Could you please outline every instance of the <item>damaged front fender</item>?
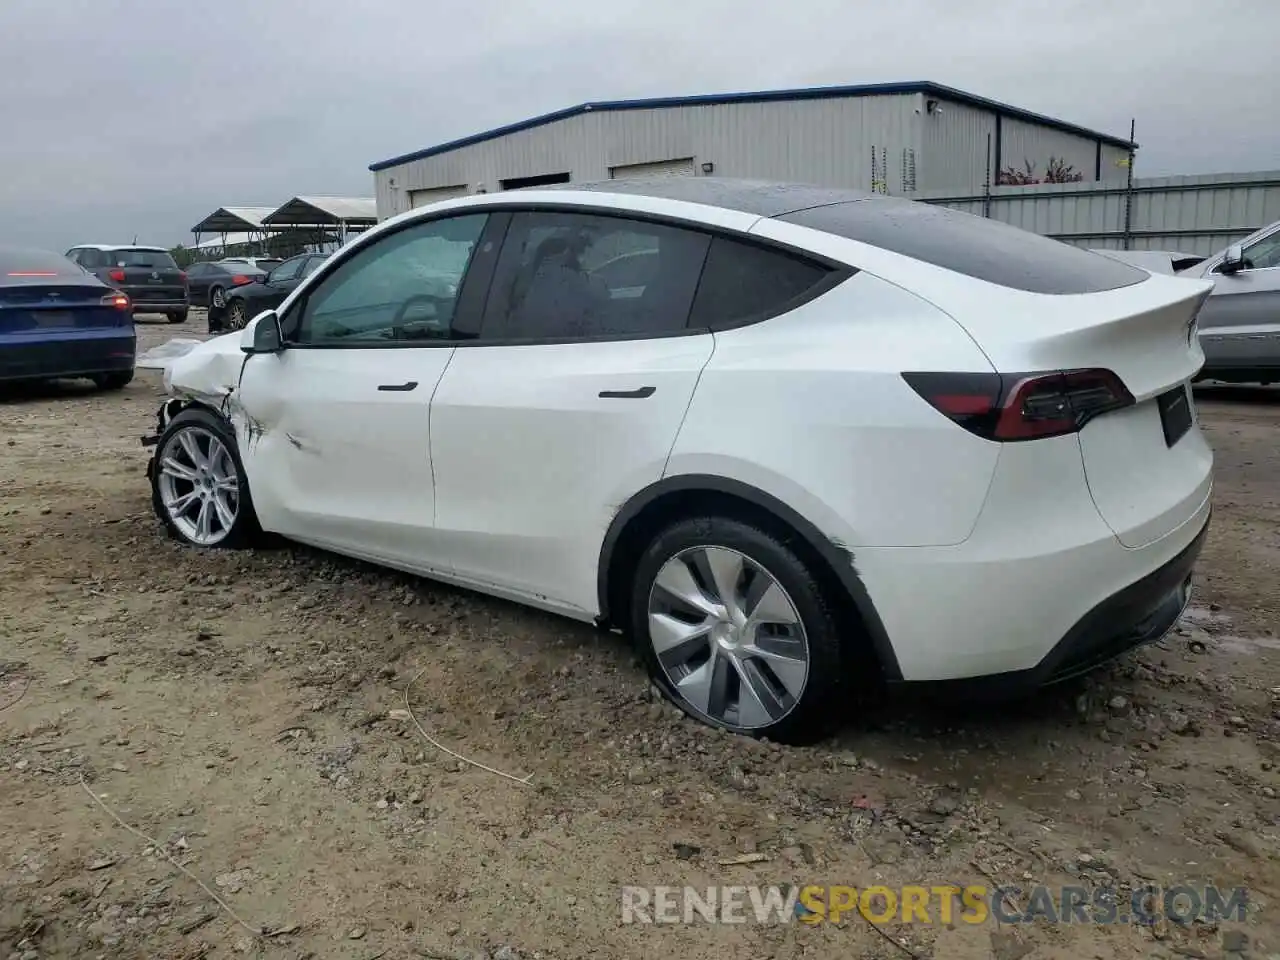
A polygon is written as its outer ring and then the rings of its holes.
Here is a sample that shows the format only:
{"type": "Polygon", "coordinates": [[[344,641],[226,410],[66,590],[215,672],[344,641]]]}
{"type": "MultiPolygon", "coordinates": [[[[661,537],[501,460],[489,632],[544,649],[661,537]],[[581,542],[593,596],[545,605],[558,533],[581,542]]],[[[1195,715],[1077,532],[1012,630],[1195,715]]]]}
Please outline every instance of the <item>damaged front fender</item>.
{"type": "Polygon", "coordinates": [[[179,355],[164,358],[164,387],[170,398],[163,403],[157,414],[157,430],[154,435],[141,438],[143,446],[154,446],[172,418],[188,406],[198,404],[212,409],[230,422],[238,439],[254,434],[254,422],[239,403],[238,390],[243,367],[248,358],[240,348],[240,333],[234,333],[217,337],[199,344],[179,355]]]}

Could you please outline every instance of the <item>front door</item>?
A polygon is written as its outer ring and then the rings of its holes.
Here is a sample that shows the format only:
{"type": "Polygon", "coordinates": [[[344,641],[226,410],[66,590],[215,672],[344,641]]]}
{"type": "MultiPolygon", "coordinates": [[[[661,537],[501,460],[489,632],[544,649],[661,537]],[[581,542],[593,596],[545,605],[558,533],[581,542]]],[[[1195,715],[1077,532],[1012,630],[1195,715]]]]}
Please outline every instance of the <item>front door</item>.
{"type": "Polygon", "coordinates": [[[359,247],[326,266],[323,274],[293,302],[281,320],[286,347],[278,354],[251,356],[242,375],[240,397],[247,421],[241,451],[258,515],[266,529],[343,552],[425,571],[423,558],[435,513],[427,414],[433,393],[450,359],[454,310],[471,258],[488,218],[482,213],[414,223],[359,247]]]}
{"type": "Polygon", "coordinates": [[[580,613],[595,612],[597,560],[604,533],[616,510],[635,492],[660,478],[700,374],[714,349],[711,333],[689,333],[686,323],[710,238],[699,232],[618,217],[552,212],[514,213],[494,274],[478,340],[458,347],[436,391],[431,413],[432,458],[436,484],[435,548],[459,579],[535,604],[580,613]]]}
{"type": "Polygon", "coordinates": [[[1233,274],[1222,274],[1215,265],[1204,277],[1214,280],[1214,289],[1198,315],[1201,343],[1205,353],[1207,368],[1229,368],[1280,367],[1280,228],[1244,247],[1245,268],[1233,274]]]}

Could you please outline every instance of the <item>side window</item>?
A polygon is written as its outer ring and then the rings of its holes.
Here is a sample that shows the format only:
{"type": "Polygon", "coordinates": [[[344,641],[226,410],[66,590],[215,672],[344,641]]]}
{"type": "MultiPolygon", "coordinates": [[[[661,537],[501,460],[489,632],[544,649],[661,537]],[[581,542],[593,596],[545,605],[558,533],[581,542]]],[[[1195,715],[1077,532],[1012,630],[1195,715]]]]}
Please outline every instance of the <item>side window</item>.
{"type": "Polygon", "coordinates": [[[316,256],[308,259],[300,272],[301,276],[305,278],[315,271],[325,260],[326,258],[322,256],[316,256]]]}
{"type": "Polygon", "coordinates": [[[782,312],[826,280],[832,271],[822,264],[770,247],[718,237],[712,243],[694,304],[690,325],[697,328],[723,329],[748,323],[782,312]]]}
{"type": "Polygon", "coordinates": [[[193,263],[186,270],[189,278],[197,278],[203,276],[209,269],[206,263],[193,263]]]}
{"type": "Polygon", "coordinates": [[[300,257],[292,260],[286,261],[271,271],[269,278],[271,282],[277,282],[290,280],[297,277],[302,266],[306,261],[306,257],[300,257]]]}
{"type": "Polygon", "coordinates": [[[89,248],[82,248],[74,252],[76,261],[83,267],[90,270],[106,265],[106,259],[104,254],[100,251],[89,248]]]}
{"type": "Polygon", "coordinates": [[[81,251],[77,249],[71,249],[65,254],[66,258],[74,263],[79,264],[81,251]]]}
{"type": "Polygon", "coordinates": [[[1251,245],[1243,251],[1247,268],[1252,269],[1266,269],[1280,267],[1280,230],[1251,245]]]}
{"type": "Polygon", "coordinates": [[[416,224],[381,238],[353,255],[329,274],[307,296],[293,341],[300,344],[402,341],[451,338],[454,309],[470,259],[486,223],[488,214],[470,214],[416,224]]]}
{"type": "Polygon", "coordinates": [[[627,336],[645,337],[686,330],[690,309],[710,238],[700,233],[664,225],[616,217],[554,212],[524,212],[513,215],[496,269],[481,332],[484,340],[556,340],[627,336]]]}

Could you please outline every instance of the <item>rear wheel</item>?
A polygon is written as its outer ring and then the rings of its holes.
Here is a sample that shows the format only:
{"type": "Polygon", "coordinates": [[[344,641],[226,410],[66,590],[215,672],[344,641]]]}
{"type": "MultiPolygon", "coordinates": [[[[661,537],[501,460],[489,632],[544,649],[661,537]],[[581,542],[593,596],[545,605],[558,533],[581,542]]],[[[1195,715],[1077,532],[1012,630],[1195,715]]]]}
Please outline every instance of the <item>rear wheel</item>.
{"type": "Polygon", "coordinates": [[[99,389],[108,390],[117,390],[122,389],[134,379],[134,370],[128,370],[95,375],[91,378],[99,389]]]}
{"type": "Polygon", "coordinates": [[[230,330],[240,330],[244,328],[247,322],[247,312],[244,301],[238,298],[232,300],[229,306],[228,315],[228,326],[230,330]]]}
{"type": "Polygon", "coordinates": [[[188,310],[184,310],[180,312],[174,313],[168,315],[168,321],[171,323],[185,323],[188,317],[188,310]]]}
{"type": "Polygon", "coordinates": [[[816,574],[781,540],[769,532],[728,517],[710,515],[677,520],[654,538],[637,563],[631,602],[631,632],[655,682],[678,707],[703,722],[739,733],[792,742],[810,741],[827,733],[842,677],[842,650],[836,617],[816,574]]]}
{"type": "Polygon", "coordinates": [[[198,407],[185,409],[172,419],[159,440],[151,471],[154,510],[172,536],[187,544],[208,548],[236,548],[250,545],[259,529],[233,430],[225,420],[210,411],[198,407]]]}
{"type": "Polygon", "coordinates": [[[216,286],[211,289],[209,296],[210,308],[220,310],[225,307],[225,294],[223,288],[216,286]]]}

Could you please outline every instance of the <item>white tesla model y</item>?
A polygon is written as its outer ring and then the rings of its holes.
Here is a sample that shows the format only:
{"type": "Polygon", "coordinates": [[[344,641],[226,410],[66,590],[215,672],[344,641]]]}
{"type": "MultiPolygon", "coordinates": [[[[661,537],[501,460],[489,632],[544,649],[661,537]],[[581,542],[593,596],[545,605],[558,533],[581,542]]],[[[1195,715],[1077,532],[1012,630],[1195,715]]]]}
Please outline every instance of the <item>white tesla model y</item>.
{"type": "Polygon", "coordinates": [[[259,530],[623,630],[632,636],[656,682],[683,709],[709,724],[786,740],[815,736],[850,678],[872,667],[890,681],[990,680],[1022,690],[1073,675],[1166,633],[1183,610],[1210,513],[1212,454],[1197,426],[1188,384],[1203,362],[1194,320],[1211,284],[1160,275],[985,219],[911,201],[812,187],[698,177],[585,184],[454,199],[394,217],[345,246],[274,310],[172,363],[150,472],[157,513],[174,536],[202,547],[245,546],[259,530]]]}

